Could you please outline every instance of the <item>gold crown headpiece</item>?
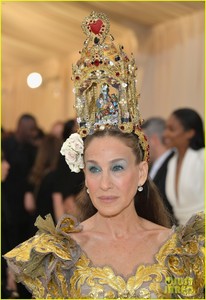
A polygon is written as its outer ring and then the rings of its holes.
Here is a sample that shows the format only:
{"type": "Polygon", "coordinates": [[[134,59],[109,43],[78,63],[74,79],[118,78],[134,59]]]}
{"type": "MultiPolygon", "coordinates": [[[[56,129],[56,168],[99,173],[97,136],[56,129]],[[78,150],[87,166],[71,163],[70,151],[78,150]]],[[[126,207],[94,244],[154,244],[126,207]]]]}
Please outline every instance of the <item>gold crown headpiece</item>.
{"type": "Polygon", "coordinates": [[[134,58],[129,59],[123,50],[123,46],[116,47],[113,42],[113,38],[109,33],[110,24],[107,16],[103,13],[92,12],[89,16],[85,18],[82,24],[82,28],[87,37],[84,43],[84,47],[80,53],[81,57],[72,68],[75,98],[75,106],[77,114],[77,121],[79,125],[78,133],[83,137],[93,133],[96,130],[102,130],[107,127],[116,126],[123,132],[133,132],[138,135],[141,146],[144,152],[144,159],[148,161],[149,157],[149,147],[146,138],[140,128],[142,122],[139,111],[138,102],[138,96],[136,90],[136,67],[134,58]]]}

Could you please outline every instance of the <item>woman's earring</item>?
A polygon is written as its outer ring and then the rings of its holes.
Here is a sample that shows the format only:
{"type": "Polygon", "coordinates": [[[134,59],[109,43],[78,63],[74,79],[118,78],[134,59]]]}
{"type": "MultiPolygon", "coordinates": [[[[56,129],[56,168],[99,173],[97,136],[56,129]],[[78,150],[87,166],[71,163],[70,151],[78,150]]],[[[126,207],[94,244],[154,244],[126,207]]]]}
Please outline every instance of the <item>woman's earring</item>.
{"type": "Polygon", "coordinates": [[[143,187],[141,186],[139,186],[138,189],[139,192],[142,192],[143,191],[143,187]]]}
{"type": "Polygon", "coordinates": [[[86,190],[89,195],[89,189],[87,187],[87,190],[86,190]]]}

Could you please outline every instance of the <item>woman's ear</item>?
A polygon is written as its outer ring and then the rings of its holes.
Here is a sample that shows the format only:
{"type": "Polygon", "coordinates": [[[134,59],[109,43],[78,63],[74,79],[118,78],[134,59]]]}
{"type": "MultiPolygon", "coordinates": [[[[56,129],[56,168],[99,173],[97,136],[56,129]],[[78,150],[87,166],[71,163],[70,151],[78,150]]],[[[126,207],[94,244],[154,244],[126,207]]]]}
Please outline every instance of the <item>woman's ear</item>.
{"type": "Polygon", "coordinates": [[[143,186],[146,181],[148,177],[148,163],[145,161],[143,161],[138,165],[139,171],[138,186],[143,186]]]}
{"type": "Polygon", "coordinates": [[[186,133],[187,136],[189,140],[193,138],[195,134],[195,130],[193,129],[189,129],[191,130],[187,130],[186,133]]]}

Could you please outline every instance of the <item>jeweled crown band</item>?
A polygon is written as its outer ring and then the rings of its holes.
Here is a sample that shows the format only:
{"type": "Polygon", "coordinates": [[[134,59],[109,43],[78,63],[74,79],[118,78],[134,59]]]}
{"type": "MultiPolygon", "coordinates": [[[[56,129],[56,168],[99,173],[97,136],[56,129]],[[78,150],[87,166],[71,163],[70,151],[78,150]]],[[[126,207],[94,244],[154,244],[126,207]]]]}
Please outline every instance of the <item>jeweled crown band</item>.
{"type": "MultiPolygon", "coordinates": [[[[136,125],[136,126],[131,123],[124,123],[126,124],[121,124],[120,128],[118,125],[119,130],[125,133],[132,133],[132,132],[138,136],[139,142],[141,147],[144,154],[143,160],[149,162],[149,145],[147,139],[145,135],[139,126],[136,125]]],[[[113,127],[115,127],[108,124],[104,124],[106,125],[97,125],[97,126],[92,133],[90,129],[90,132],[87,128],[83,127],[79,127],[78,132],[82,138],[84,138],[88,135],[93,134],[95,131],[100,130],[104,130],[108,128],[108,129],[113,127]]]]}

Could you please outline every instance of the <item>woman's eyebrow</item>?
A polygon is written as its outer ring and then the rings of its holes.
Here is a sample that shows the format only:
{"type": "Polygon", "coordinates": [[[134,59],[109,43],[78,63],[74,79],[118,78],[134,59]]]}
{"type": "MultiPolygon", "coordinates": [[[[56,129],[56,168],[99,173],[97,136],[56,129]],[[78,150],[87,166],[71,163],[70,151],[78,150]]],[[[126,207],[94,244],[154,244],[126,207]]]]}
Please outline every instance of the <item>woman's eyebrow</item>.
{"type": "Polygon", "coordinates": [[[98,164],[98,162],[94,160],[86,160],[86,163],[91,163],[98,164]]]}
{"type": "MultiPolygon", "coordinates": [[[[125,163],[127,163],[127,160],[124,158],[120,158],[122,157],[113,159],[110,161],[109,162],[110,165],[117,163],[122,163],[120,162],[125,163]]],[[[86,159],[85,164],[90,164],[99,165],[102,163],[91,159],[88,160],[87,161],[86,159]]]]}
{"type": "Polygon", "coordinates": [[[121,161],[126,162],[126,159],[122,158],[118,158],[111,160],[110,163],[120,162],[121,161]]]}

